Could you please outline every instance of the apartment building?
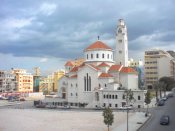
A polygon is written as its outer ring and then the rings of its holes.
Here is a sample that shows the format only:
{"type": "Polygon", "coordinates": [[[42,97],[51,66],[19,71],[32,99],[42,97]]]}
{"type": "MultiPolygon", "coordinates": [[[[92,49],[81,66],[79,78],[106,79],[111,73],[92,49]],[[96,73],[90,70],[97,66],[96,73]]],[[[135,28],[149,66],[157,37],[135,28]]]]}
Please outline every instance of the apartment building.
{"type": "Polygon", "coordinates": [[[142,67],[143,65],[143,61],[141,60],[135,60],[132,58],[131,57],[128,61],[128,66],[131,67],[142,67]]]}
{"type": "Polygon", "coordinates": [[[53,91],[56,92],[57,92],[58,88],[59,88],[58,81],[61,77],[65,74],[63,70],[59,70],[55,72],[54,73],[53,78],[54,76],[53,80],[54,78],[54,87],[53,91]]]}
{"type": "Polygon", "coordinates": [[[152,88],[152,85],[162,77],[166,76],[169,77],[175,78],[175,59],[167,52],[162,50],[156,49],[152,49],[154,50],[145,51],[144,59],[145,63],[144,71],[145,73],[145,86],[149,88],[152,88]]]}
{"type": "Polygon", "coordinates": [[[17,89],[18,92],[28,93],[29,92],[33,92],[33,75],[30,73],[26,73],[28,72],[24,69],[12,69],[12,73],[16,76],[16,80],[18,84],[17,89]]]}
{"type": "Polygon", "coordinates": [[[46,77],[42,77],[40,78],[39,87],[39,92],[43,92],[45,94],[43,95],[51,94],[49,93],[54,92],[54,80],[52,75],[50,75],[46,77]]]}
{"type": "Polygon", "coordinates": [[[11,74],[9,71],[1,70],[0,71],[0,92],[12,92],[17,90],[17,82],[15,78],[15,75],[11,74]]]}

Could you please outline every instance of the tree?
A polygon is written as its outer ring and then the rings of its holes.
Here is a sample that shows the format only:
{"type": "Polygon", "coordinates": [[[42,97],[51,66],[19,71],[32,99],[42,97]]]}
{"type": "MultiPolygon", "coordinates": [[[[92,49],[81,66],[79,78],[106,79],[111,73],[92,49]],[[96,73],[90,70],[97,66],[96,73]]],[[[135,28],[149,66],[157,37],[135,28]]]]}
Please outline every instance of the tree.
{"type": "Polygon", "coordinates": [[[145,95],[145,101],[143,102],[145,102],[147,106],[147,110],[146,115],[148,114],[148,106],[151,102],[151,95],[149,89],[145,95]]]}
{"type": "Polygon", "coordinates": [[[159,82],[157,80],[157,82],[153,84],[153,89],[155,90],[156,96],[156,102],[158,102],[158,96],[159,86],[159,82]]]}
{"type": "Polygon", "coordinates": [[[165,89],[166,87],[166,90],[171,90],[175,85],[175,80],[173,78],[169,77],[162,77],[158,80],[161,82],[164,82],[166,85],[165,89]]]}
{"type": "Polygon", "coordinates": [[[109,126],[112,125],[114,118],[113,111],[108,107],[104,109],[106,110],[103,111],[104,122],[107,126],[108,127],[108,131],[109,131],[109,126]]]}

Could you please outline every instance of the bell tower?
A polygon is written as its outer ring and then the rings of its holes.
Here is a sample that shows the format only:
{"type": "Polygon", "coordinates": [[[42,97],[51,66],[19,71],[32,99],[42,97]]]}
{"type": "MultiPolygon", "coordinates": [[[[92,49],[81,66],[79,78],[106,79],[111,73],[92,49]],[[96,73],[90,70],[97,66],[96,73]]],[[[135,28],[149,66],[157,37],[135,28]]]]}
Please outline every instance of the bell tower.
{"type": "Polygon", "coordinates": [[[128,67],[128,41],[127,32],[127,28],[125,24],[123,19],[119,19],[118,22],[116,33],[116,45],[115,56],[115,60],[116,64],[126,66],[124,67],[128,67]]]}

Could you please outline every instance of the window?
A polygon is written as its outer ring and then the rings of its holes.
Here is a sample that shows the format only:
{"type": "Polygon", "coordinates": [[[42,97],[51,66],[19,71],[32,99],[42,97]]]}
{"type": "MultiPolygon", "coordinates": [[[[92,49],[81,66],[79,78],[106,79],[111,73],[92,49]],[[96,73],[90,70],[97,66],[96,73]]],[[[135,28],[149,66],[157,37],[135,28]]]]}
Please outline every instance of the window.
{"type": "Polygon", "coordinates": [[[112,105],[113,104],[109,103],[109,107],[112,107],[112,105]]]}
{"type": "Polygon", "coordinates": [[[106,83],[105,86],[106,87],[107,87],[106,83]]]}
{"type": "Polygon", "coordinates": [[[77,92],[76,95],[77,96],[78,96],[77,92]]]}
{"type": "Polygon", "coordinates": [[[122,40],[118,40],[118,43],[122,43],[122,40]]]}
{"type": "Polygon", "coordinates": [[[118,30],[118,33],[122,33],[122,29],[120,27],[118,30]]]}
{"type": "Polygon", "coordinates": [[[115,104],[115,107],[118,107],[118,104],[115,104]]]}
{"type": "Polygon", "coordinates": [[[71,96],[73,96],[73,93],[71,93],[71,96]]]}
{"type": "Polygon", "coordinates": [[[87,55],[87,60],[88,58],[88,53],[87,55]]]}
{"type": "Polygon", "coordinates": [[[93,59],[93,54],[91,54],[91,59],[93,59]]]}
{"type": "Polygon", "coordinates": [[[123,53],[121,52],[123,51],[119,50],[119,54],[123,53]]]}
{"type": "Polygon", "coordinates": [[[107,56],[109,60],[109,53],[107,56]]]}
{"type": "Polygon", "coordinates": [[[108,99],[108,95],[106,95],[107,100],[108,99]]]}
{"type": "Polygon", "coordinates": [[[78,87],[78,86],[76,82],[76,87],[78,87]]]}
{"type": "Polygon", "coordinates": [[[119,96],[115,95],[115,99],[118,99],[118,97],[119,96]]]}
{"type": "Polygon", "coordinates": [[[104,54],[102,54],[102,58],[104,58],[104,54]]]}
{"type": "Polygon", "coordinates": [[[109,95],[109,99],[111,99],[111,95],[109,95]]]}
{"type": "Polygon", "coordinates": [[[114,95],[112,95],[112,99],[114,99],[114,95]]]}
{"type": "Polygon", "coordinates": [[[96,54],[96,58],[99,58],[99,54],[96,54]]]}
{"type": "Polygon", "coordinates": [[[105,100],[105,95],[103,95],[103,96],[105,100]]]}
{"type": "Polygon", "coordinates": [[[139,106],[138,104],[138,108],[141,108],[140,104],[139,106]]]}
{"type": "Polygon", "coordinates": [[[107,106],[105,105],[107,104],[103,103],[103,107],[107,106]]]}
{"type": "Polygon", "coordinates": [[[138,100],[140,100],[140,96],[138,96],[138,100]]]}
{"type": "Polygon", "coordinates": [[[125,99],[125,95],[123,95],[122,99],[125,99]]]}
{"type": "Polygon", "coordinates": [[[73,87],[73,84],[71,84],[71,87],[73,87]]]}

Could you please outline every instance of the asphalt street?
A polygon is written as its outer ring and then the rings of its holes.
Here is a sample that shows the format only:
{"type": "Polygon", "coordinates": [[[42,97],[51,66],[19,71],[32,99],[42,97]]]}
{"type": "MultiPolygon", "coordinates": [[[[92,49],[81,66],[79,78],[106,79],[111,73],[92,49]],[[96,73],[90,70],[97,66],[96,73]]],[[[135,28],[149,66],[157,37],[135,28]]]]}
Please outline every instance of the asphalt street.
{"type": "Polygon", "coordinates": [[[175,131],[175,96],[172,98],[170,98],[166,101],[164,106],[159,106],[154,108],[150,111],[152,115],[148,122],[146,123],[145,124],[139,131],[175,131]],[[169,125],[160,125],[160,119],[162,115],[169,115],[170,117],[170,121],[169,125]]]}

